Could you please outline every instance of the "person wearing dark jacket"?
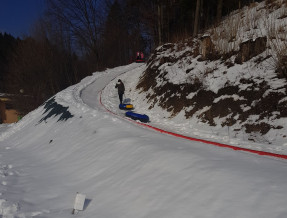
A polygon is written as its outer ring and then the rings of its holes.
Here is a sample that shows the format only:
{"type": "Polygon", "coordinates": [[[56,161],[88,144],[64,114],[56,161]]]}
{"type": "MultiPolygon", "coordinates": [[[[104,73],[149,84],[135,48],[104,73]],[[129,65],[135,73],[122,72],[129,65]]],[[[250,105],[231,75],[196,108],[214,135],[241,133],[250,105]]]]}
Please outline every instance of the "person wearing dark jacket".
{"type": "Polygon", "coordinates": [[[118,93],[120,102],[121,105],[123,101],[123,95],[125,91],[125,87],[122,81],[119,79],[115,87],[116,88],[118,89],[118,93]]]}

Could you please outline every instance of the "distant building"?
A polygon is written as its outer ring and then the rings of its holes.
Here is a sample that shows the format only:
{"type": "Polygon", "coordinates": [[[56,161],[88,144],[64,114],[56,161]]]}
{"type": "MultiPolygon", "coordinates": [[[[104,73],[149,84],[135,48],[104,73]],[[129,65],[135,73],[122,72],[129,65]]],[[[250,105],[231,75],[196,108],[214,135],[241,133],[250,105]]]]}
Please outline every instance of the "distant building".
{"type": "Polygon", "coordinates": [[[0,124],[3,123],[13,123],[18,121],[19,119],[19,115],[20,115],[13,105],[13,96],[11,95],[4,94],[0,94],[0,124]]]}

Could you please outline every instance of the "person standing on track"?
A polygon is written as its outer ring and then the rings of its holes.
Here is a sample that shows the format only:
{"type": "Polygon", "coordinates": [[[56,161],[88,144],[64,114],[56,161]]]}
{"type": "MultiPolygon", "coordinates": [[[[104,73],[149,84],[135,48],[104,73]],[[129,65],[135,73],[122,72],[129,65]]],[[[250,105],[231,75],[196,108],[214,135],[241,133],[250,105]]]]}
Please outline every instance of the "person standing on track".
{"type": "Polygon", "coordinates": [[[122,81],[119,79],[115,87],[116,88],[118,89],[118,93],[120,102],[121,105],[123,101],[123,96],[125,91],[125,87],[122,81]]]}

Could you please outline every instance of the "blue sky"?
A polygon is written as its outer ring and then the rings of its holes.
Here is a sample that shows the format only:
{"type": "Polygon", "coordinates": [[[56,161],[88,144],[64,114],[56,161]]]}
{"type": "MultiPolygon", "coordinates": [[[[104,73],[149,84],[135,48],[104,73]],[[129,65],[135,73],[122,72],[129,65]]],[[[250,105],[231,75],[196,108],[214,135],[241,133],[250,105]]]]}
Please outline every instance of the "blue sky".
{"type": "Polygon", "coordinates": [[[4,33],[4,32],[12,34],[15,37],[21,37],[24,35],[29,35],[31,27],[39,17],[43,13],[45,5],[45,0],[0,0],[0,32],[4,33]]]}

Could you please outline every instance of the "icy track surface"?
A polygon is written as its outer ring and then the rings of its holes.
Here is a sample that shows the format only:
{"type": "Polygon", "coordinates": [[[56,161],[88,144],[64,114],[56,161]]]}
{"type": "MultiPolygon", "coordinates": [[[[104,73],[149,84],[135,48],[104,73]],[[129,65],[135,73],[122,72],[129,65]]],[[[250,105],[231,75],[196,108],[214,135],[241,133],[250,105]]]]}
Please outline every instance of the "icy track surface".
{"type": "Polygon", "coordinates": [[[125,82],[127,91],[126,101],[139,102],[130,91],[132,82],[124,75],[135,75],[145,68],[137,63],[97,73],[57,94],[54,99],[59,108],[65,107],[71,115],[67,120],[59,120],[62,111],[58,110],[56,114],[46,117],[51,110],[45,112],[44,105],[24,117],[19,123],[11,125],[0,125],[0,193],[0,215],[5,218],[52,217],[66,218],[70,217],[101,218],[228,218],[287,218],[287,161],[278,159],[262,157],[257,155],[185,140],[166,135],[141,127],[121,117],[124,113],[117,109],[118,101],[117,91],[113,86],[119,77],[125,82]],[[76,192],[86,194],[84,211],[80,211],[75,215],[71,215],[76,192]],[[109,113],[99,102],[101,92],[103,104],[114,112],[119,112],[119,117],[109,113]],[[45,117],[44,122],[38,122],[45,117]]]}

